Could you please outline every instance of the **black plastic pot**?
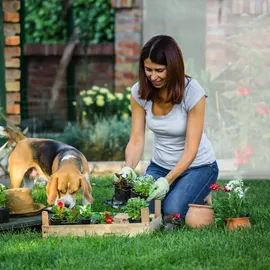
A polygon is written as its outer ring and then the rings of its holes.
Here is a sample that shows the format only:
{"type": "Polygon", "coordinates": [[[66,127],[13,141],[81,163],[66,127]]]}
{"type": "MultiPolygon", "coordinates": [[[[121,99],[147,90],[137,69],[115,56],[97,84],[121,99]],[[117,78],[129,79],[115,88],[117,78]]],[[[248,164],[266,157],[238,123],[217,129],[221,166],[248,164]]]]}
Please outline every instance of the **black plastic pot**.
{"type": "Polygon", "coordinates": [[[6,207],[4,208],[0,208],[0,223],[5,223],[9,222],[10,214],[10,209],[6,207]]]}
{"type": "Polygon", "coordinates": [[[122,189],[120,188],[116,185],[114,185],[114,199],[118,201],[125,202],[127,202],[131,197],[131,192],[132,186],[130,186],[126,189],[122,189]]]}
{"type": "Polygon", "coordinates": [[[129,223],[141,223],[141,219],[134,219],[128,218],[129,223]]]}
{"type": "Polygon", "coordinates": [[[143,195],[135,192],[133,188],[131,191],[131,198],[139,197],[145,199],[149,198],[148,197],[147,195],[143,195]]]}
{"type": "Polygon", "coordinates": [[[82,219],[78,222],[81,224],[91,224],[91,218],[85,218],[83,219],[82,219]]]}
{"type": "Polygon", "coordinates": [[[62,220],[50,218],[49,220],[49,224],[52,225],[61,225],[62,221],[62,220]]]}

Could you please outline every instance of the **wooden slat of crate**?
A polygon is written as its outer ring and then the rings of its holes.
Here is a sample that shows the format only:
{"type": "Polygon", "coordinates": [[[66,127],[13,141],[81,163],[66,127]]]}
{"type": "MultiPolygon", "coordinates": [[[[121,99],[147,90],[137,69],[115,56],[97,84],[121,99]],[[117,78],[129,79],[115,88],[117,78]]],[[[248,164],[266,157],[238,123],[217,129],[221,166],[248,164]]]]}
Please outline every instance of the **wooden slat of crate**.
{"type": "Polygon", "coordinates": [[[123,223],[107,224],[94,224],[72,225],[49,225],[49,221],[48,212],[44,211],[42,213],[42,237],[53,236],[65,236],[69,235],[74,236],[97,235],[123,235],[134,236],[141,233],[145,233],[150,232],[160,227],[162,220],[160,212],[161,205],[161,201],[155,200],[155,207],[156,211],[155,213],[155,217],[150,223],[149,218],[149,209],[145,208],[141,209],[142,219],[142,223],[129,223],[121,224],[123,223]]]}

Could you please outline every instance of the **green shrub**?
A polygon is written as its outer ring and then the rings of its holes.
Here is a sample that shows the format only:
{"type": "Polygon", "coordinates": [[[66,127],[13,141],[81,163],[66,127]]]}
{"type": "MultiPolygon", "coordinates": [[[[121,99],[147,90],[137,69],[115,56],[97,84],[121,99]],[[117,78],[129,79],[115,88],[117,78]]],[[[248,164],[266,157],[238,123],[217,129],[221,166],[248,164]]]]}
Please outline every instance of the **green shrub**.
{"type": "Polygon", "coordinates": [[[97,118],[93,124],[86,122],[84,128],[77,124],[69,123],[66,127],[63,134],[55,134],[57,135],[49,134],[39,134],[39,137],[55,139],[66,143],[75,147],[83,153],[89,161],[120,161],[124,160],[125,148],[129,140],[130,133],[131,127],[131,123],[130,118],[118,120],[116,116],[105,118],[97,118]]]}

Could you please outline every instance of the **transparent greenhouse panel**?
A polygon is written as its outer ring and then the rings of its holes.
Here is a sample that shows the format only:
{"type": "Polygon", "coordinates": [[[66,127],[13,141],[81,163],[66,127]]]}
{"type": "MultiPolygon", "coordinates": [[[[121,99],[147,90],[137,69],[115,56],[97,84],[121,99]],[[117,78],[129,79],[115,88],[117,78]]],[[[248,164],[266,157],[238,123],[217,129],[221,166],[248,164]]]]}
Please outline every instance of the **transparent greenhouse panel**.
{"type": "MultiPolygon", "coordinates": [[[[270,63],[270,52],[269,48],[270,42],[269,22],[270,4],[266,1],[249,0],[251,1],[224,0],[221,5],[216,1],[185,0],[181,1],[173,0],[164,1],[160,0],[149,0],[144,2],[143,44],[152,36],[158,34],[167,34],[173,36],[179,44],[182,50],[186,67],[186,73],[196,79],[204,88],[208,95],[205,124],[205,131],[213,146],[220,167],[221,175],[230,177],[241,176],[248,178],[269,178],[270,126],[270,79],[269,75],[270,63]]],[[[148,149],[144,157],[148,155],[148,149]]]]}

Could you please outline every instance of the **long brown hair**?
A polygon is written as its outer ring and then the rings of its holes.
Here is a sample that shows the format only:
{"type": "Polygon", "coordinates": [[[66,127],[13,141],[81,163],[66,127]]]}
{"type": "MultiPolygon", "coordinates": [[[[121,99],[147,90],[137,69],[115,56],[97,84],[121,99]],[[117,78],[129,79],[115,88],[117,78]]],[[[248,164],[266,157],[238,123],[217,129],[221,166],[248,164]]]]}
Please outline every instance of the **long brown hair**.
{"type": "Polygon", "coordinates": [[[148,79],[145,74],[144,61],[148,58],[153,62],[161,65],[165,65],[167,69],[166,87],[168,92],[167,98],[166,102],[172,102],[173,104],[177,104],[181,103],[183,97],[185,85],[185,77],[186,77],[184,69],[184,62],[181,50],[178,45],[176,41],[171,37],[166,35],[158,35],[153,37],[143,46],[140,57],[139,64],[139,95],[141,99],[150,100],[157,98],[158,91],[157,90],[148,79]]]}

